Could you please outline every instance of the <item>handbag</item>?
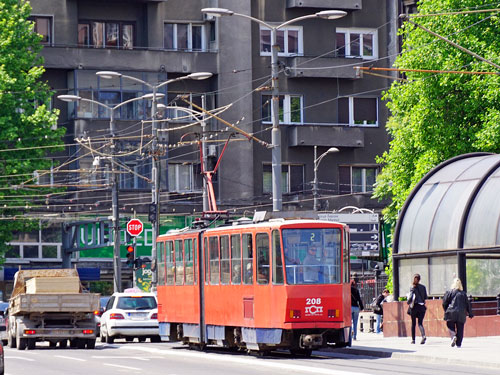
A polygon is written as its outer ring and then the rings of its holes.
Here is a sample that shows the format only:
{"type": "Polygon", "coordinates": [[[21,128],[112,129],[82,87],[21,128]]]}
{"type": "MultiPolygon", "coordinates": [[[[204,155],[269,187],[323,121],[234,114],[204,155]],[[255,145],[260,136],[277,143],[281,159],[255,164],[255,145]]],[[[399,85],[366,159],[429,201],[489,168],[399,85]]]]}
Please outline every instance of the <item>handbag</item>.
{"type": "Polygon", "coordinates": [[[409,306],[407,310],[407,314],[411,316],[412,314],[412,308],[409,306]]]}

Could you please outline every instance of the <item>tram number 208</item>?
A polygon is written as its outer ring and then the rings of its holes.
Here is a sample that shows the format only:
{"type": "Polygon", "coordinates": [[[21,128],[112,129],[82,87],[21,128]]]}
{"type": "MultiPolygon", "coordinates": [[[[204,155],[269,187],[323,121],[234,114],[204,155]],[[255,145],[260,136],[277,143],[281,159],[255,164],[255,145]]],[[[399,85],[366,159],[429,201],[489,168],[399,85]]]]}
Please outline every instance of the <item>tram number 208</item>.
{"type": "Polygon", "coordinates": [[[321,298],[306,298],[306,305],[317,305],[321,304],[321,298]]]}

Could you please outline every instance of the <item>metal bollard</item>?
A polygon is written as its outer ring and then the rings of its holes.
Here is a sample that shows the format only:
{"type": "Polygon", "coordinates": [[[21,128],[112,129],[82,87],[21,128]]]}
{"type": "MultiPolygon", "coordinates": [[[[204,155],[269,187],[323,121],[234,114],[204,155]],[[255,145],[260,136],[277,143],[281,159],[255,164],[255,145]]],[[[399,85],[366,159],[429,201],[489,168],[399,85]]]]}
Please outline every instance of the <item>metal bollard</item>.
{"type": "Polygon", "coordinates": [[[497,315],[500,315],[500,294],[498,294],[496,298],[497,300],[497,315]]]}
{"type": "Polygon", "coordinates": [[[375,319],[373,315],[372,316],[371,314],[369,323],[370,325],[369,332],[374,332],[374,329],[375,319]]]}
{"type": "Polygon", "coordinates": [[[364,331],[364,329],[363,316],[360,316],[360,328],[359,326],[360,332],[362,332],[364,331]]]}

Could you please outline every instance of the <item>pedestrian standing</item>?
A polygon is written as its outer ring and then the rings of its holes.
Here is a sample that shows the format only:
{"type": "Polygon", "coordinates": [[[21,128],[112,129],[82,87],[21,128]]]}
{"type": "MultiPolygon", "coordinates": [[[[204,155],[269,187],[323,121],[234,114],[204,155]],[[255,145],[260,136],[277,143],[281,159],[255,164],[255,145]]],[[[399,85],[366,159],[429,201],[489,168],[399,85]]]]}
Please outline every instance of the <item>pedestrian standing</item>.
{"type": "Polygon", "coordinates": [[[375,301],[374,306],[374,312],[376,320],[376,333],[380,333],[382,332],[381,328],[381,324],[383,317],[383,304],[386,300],[386,299],[389,295],[389,291],[385,288],[382,293],[379,295],[375,301]]]}
{"type": "Polygon", "coordinates": [[[364,308],[359,291],[357,288],[357,283],[353,278],[351,281],[351,304],[352,326],[352,336],[353,340],[357,340],[357,326],[358,322],[359,314],[364,308]]]}
{"type": "Polygon", "coordinates": [[[443,298],[444,319],[446,323],[452,340],[451,344],[452,348],[456,345],[459,349],[462,343],[464,331],[464,327],[467,315],[471,318],[473,317],[471,305],[466,294],[463,290],[462,284],[460,278],[455,278],[452,283],[451,290],[446,292],[443,298]]]}
{"type": "Polygon", "coordinates": [[[423,321],[425,316],[426,310],[425,301],[427,298],[427,294],[426,287],[419,282],[421,278],[419,274],[415,274],[413,277],[413,281],[408,297],[408,302],[407,300],[409,306],[408,313],[411,317],[412,324],[411,325],[411,329],[412,339],[411,344],[415,344],[415,333],[417,322],[418,320],[418,325],[422,338],[420,344],[425,344],[426,341],[425,330],[423,326],[423,321]]]}

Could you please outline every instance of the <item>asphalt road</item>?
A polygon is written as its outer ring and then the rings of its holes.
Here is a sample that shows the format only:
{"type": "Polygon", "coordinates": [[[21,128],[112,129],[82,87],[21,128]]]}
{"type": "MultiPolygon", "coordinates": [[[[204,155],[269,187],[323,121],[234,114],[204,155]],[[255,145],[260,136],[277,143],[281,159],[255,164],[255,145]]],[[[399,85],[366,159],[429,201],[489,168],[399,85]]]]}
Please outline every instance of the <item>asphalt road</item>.
{"type": "Polygon", "coordinates": [[[119,341],[114,344],[97,344],[95,350],[87,350],[50,348],[42,344],[37,344],[37,349],[29,351],[5,348],[5,366],[7,375],[69,375],[139,374],[186,375],[212,374],[251,375],[262,374],[285,375],[325,374],[332,375],[368,375],[391,374],[418,375],[424,374],[453,375],[471,374],[484,375],[498,374],[498,369],[476,368],[454,365],[446,363],[440,365],[384,358],[378,358],[341,354],[333,352],[314,352],[311,358],[292,357],[288,352],[277,352],[265,357],[260,357],[218,348],[209,349],[204,352],[193,351],[179,345],[167,343],[129,343],[119,341]]]}

